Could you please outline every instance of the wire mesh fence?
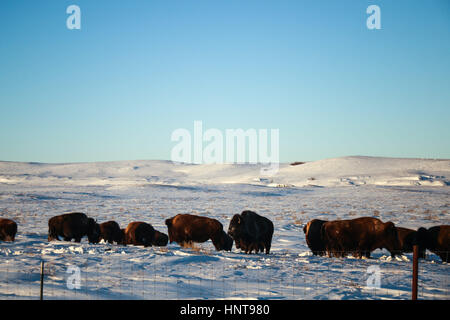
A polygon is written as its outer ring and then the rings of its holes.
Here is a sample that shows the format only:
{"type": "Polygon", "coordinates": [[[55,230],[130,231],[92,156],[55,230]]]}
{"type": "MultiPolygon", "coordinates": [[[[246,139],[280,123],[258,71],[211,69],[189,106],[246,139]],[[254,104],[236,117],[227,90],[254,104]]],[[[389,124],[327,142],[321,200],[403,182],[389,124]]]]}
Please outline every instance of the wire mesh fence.
{"type": "MultiPolygon", "coordinates": [[[[37,256],[3,257],[0,266],[0,299],[39,299],[40,287],[40,261],[44,261],[44,278],[43,295],[44,299],[128,299],[287,299],[291,300],[304,299],[411,299],[412,259],[406,256],[397,259],[380,255],[374,259],[357,259],[350,256],[343,258],[331,258],[287,252],[278,252],[267,255],[224,254],[218,255],[192,251],[180,251],[175,254],[167,251],[149,257],[136,256],[132,257],[118,252],[101,256],[85,254],[81,255],[63,253],[47,258],[37,256]]],[[[440,262],[436,259],[426,259],[419,262],[419,299],[450,299],[450,289],[448,264],[440,262]]]]}

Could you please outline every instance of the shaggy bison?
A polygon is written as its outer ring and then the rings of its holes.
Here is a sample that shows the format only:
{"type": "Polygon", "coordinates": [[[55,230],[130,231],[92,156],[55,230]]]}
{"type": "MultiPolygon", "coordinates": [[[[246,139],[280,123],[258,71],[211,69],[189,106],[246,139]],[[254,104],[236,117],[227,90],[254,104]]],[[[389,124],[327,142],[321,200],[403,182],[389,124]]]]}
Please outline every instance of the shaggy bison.
{"type": "Polygon", "coordinates": [[[113,244],[111,243],[115,242],[119,244],[123,243],[123,237],[124,235],[117,222],[113,221],[109,221],[100,224],[100,240],[102,239],[107,242],[113,244]]]}
{"type": "Polygon", "coordinates": [[[274,230],[274,224],[268,219],[259,215],[255,212],[246,210],[239,214],[235,214],[230,222],[228,233],[235,241],[235,245],[246,253],[250,253],[254,250],[257,253],[264,250],[267,255],[270,251],[272,238],[274,230]]]}
{"type": "Polygon", "coordinates": [[[322,236],[328,256],[344,257],[351,253],[360,259],[363,255],[370,259],[370,253],[377,248],[386,248],[393,255],[398,254],[401,250],[396,227],[393,222],[388,222],[384,223],[378,219],[370,217],[363,217],[349,220],[340,220],[325,222],[322,227],[322,236]]]}
{"type": "Polygon", "coordinates": [[[450,226],[446,225],[441,225],[439,226],[435,226],[428,229],[423,228],[419,228],[418,233],[418,238],[426,243],[426,248],[437,255],[441,258],[443,262],[450,262],[450,226]]]}
{"type": "Polygon", "coordinates": [[[223,226],[219,221],[215,219],[187,214],[179,214],[165,221],[169,232],[169,243],[176,242],[183,246],[192,242],[204,242],[211,239],[216,250],[225,250],[230,251],[232,247],[233,241],[223,230],[223,226]]]}
{"type": "Polygon", "coordinates": [[[151,246],[154,239],[155,234],[155,230],[150,224],[143,222],[130,222],[124,232],[124,244],[144,245],[144,247],[151,246]]]}
{"type": "Polygon", "coordinates": [[[152,225],[144,222],[131,222],[123,232],[124,234],[124,244],[143,245],[145,247],[154,245],[155,246],[163,246],[167,245],[167,235],[164,234],[154,229],[152,225]]]}
{"type": "Polygon", "coordinates": [[[3,241],[13,241],[15,240],[15,236],[17,232],[17,223],[12,220],[4,218],[0,218],[0,240],[3,241]]]}
{"type": "Polygon", "coordinates": [[[320,255],[320,256],[324,255],[326,250],[325,245],[323,241],[321,231],[322,226],[326,221],[325,220],[313,219],[304,226],[303,230],[308,247],[310,248],[314,255],[320,255]]]}
{"type": "Polygon", "coordinates": [[[399,242],[401,248],[401,252],[406,253],[414,252],[413,251],[413,247],[416,243],[419,247],[419,258],[425,258],[426,244],[418,238],[418,233],[417,231],[401,227],[397,227],[398,236],[399,242]]]}
{"type": "Polygon", "coordinates": [[[70,241],[74,238],[76,242],[80,242],[82,237],[87,236],[90,243],[98,243],[100,240],[100,227],[93,218],[89,218],[83,213],[76,212],[74,213],[70,213],[64,214],[50,218],[48,222],[49,229],[48,236],[48,241],[57,240],[61,237],[66,241],[70,241]]]}

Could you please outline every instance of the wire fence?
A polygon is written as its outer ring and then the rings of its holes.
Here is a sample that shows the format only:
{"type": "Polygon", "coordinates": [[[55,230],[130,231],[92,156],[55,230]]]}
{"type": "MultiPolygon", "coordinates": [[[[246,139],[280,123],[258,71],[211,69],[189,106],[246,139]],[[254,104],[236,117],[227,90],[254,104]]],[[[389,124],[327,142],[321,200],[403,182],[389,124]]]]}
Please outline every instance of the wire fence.
{"type": "MultiPolygon", "coordinates": [[[[40,289],[40,262],[44,260],[44,274],[43,299],[88,299],[92,300],[115,299],[265,299],[332,299],[411,299],[412,257],[392,259],[388,256],[382,256],[375,259],[334,258],[306,255],[302,256],[297,253],[279,252],[265,255],[226,254],[219,256],[188,251],[181,257],[166,252],[147,258],[125,256],[119,253],[101,256],[78,255],[62,253],[45,260],[38,256],[3,257],[0,266],[0,299],[39,299],[40,289]]],[[[434,258],[419,261],[419,299],[450,299],[449,265],[434,258]]]]}

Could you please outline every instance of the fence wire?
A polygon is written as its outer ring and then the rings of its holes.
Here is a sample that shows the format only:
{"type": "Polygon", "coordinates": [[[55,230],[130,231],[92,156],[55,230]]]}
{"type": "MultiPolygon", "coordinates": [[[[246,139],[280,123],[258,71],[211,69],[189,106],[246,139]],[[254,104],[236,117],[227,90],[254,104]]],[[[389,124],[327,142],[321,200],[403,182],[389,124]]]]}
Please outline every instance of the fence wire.
{"type": "MultiPolygon", "coordinates": [[[[314,256],[301,256],[297,254],[286,252],[267,255],[250,255],[240,254],[236,257],[226,256],[220,259],[197,252],[187,253],[185,258],[180,260],[169,260],[170,256],[161,255],[154,257],[150,264],[126,256],[114,255],[100,257],[78,256],[71,254],[61,254],[50,259],[28,259],[26,255],[16,259],[12,257],[3,257],[0,266],[0,299],[39,299],[40,287],[40,260],[44,261],[44,299],[88,299],[92,300],[115,299],[150,299],[154,300],[189,299],[324,299],[328,300],[345,299],[411,299],[412,260],[379,259],[333,258],[314,256]]],[[[450,288],[448,264],[427,260],[419,260],[419,299],[450,299],[450,288]]]]}

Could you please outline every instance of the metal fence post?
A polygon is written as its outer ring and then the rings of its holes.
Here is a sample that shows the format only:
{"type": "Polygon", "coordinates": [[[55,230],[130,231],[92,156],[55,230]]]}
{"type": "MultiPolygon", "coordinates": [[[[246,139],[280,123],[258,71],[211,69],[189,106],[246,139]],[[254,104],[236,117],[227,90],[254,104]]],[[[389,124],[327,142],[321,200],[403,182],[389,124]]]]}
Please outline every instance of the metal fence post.
{"type": "Polygon", "coordinates": [[[419,250],[418,245],[414,245],[413,248],[413,268],[412,287],[412,300],[417,300],[418,286],[418,260],[419,250]]]}
{"type": "Polygon", "coordinates": [[[43,300],[43,293],[44,277],[44,261],[41,261],[40,278],[40,300],[43,300]]]}

